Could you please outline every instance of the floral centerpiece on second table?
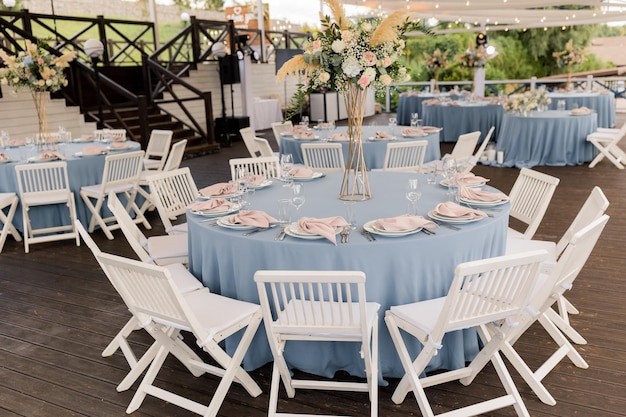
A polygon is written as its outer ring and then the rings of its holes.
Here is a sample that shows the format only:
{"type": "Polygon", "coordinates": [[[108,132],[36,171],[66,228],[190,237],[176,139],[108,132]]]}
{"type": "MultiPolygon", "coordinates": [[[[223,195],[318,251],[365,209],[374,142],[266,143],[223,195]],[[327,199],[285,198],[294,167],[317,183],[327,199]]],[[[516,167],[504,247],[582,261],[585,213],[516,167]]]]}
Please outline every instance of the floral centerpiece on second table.
{"type": "Polygon", "coordinates": [[[567,78],[566,89],[569,90],[572,88],[571,78],[574,67],[575,67],[583,62],[585,57],[585,50],[575,48],[573,44],[573,40],[570,39],[566,44],[564,51],[553,52],[553,57],[555,57],[558,67],[565,67],[567,72],[567,78]]]}
{"type": "Polygon", "coordinates": [[[527,117],[531,111],[536,110],[542,111],[546,110],[551,101],[547,91],[543,86],[533,91],[528,91],[524,93],[511,95],[503,105],[505,111],[512,113],[517,113],[527,117]]]}
{"type": "Polygon", "coordinates": [[[429,73],[433,74],[435,84],[434,87],[435,91],[433,92],[438,92],[438,88],[437,85],[440,72],[445,69],[449,67],[448,54],[448,49],[443,52],[438,48],[431,54],[424,52],[425,64],[429,73]]]}
{"type": "Polygon", "coordinates": [[[407,11],[396,11],[384,19],[366,18],[353,22],[346,17],[341,3],[337,0],[323,0],[330,9],[334,18],[327,16],[321,20],[322,30],[314,35],[305,45],[303,54],[294,56],[282,66],[277,75],[278,80],[282,80],[289,75],[295,75],[303,79],[295,96],[296,100],[302,100],[311,92],[326,88],[340,92],[344,96],[348,118],[349,151],[339,198],[346,200],[365,200],[372,198],[362,148],[362,122],[368,89],[372,88],[377,89],[386,87],[395,82],[409,80],[407,69],[398,63],[405,47],[404,33],[410,30],[422,30],[418,22],[412,21],[411,16],[407,11]]]}
{"type": "MultiPolygon", "coordinates": [[[[29,90],[32,95],[38,118],[38,139],[41,147],[49,137],[46,108],[48,93],[57,91],[69,84],[63,71],[75,57],[75,52],[68,52],[60,56],[53,55],[40,44],[35,44],[26,39],[24,51],[20,51],[16,56],[10,56],[0,48],[0,57],[6,66],[0,69],[0,84],[12,87],[16,90],[29,90]]],[[[46,143],[54,149],[54,142],[46,143]]]]}

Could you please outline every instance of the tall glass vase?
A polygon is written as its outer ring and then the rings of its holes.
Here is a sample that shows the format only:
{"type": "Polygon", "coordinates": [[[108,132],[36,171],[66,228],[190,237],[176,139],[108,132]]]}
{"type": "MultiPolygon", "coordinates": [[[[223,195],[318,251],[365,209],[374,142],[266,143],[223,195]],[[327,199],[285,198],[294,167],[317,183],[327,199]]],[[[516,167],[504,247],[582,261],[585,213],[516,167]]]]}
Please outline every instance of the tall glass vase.
{"type": "Polygon", "coordinates": [[[348,153],[339,198],[346,201],[364,201],[371,198],[371,194],[364,156],[362,142],[362,125],[367,94],[367,88],[362,88],[355,84],[348,84],[344,94],[345,104],[348,120],[348,128],[349,144],[348,153]]]}
{"type": "Polygon", "coordinates": [[[54,150],[54,142],[49,132],[46,108],[48,100],[48,92],[44,91],[31,91],[37,115],[38,123],[38,135],[36,139],[37,141],[38,150],[41,151],[45,149],[54,150]]]}

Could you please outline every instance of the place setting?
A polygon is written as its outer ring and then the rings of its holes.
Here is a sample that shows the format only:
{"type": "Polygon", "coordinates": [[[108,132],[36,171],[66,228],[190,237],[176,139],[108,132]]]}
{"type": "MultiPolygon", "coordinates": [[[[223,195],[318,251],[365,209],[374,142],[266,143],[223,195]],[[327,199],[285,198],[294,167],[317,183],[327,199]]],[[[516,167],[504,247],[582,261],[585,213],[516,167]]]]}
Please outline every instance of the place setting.
{"type": "Polygon", "coordinates": [[[89,146],[84,148],[80,151],[73,154],[73,156],[78,157],[96,156],[108,154],[108,150],[96,145],[94,146],[89,146]]]}
{"type": "Polygon", "coordinates": [[[325,173],[315,171],[309,168],[302,166],[294,166],[291,171],[291,179],[294,181],[309,181],[321,178],[325,176],[325,173]]]}
{"type": "Polygon", "coordinates": [[[242,207],[242,203],[236,203],[223,198],[212,198],[210,199],[197,201],[189,205],[188,208],[191,213],[202,216],[211,217],[217,217],[222,216],[239,211],[242,207]]]}

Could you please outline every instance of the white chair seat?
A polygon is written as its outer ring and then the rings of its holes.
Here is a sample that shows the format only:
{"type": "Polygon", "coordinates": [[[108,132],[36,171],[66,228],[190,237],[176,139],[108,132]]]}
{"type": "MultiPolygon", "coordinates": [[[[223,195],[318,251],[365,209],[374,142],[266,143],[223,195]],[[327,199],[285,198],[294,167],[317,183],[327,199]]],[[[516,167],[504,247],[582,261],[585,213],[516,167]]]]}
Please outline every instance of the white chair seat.
{"type": "Polygon", "coordinates": [[[151,159],[146,158],[145,160],[144,158],[144,169],[149,170],[158,170],[161,165],[162,167],[162,162],[161,160],[151,159]]]}
{"type": "Polygon", "coordinates": [[[114,192],[117,194],[124,192],[129,192],[134,188],[133,184],[121,184],[112,186],[108,186],[103,189],[99,183],[95,185],[81,187],[81,191],[87,194],[91,197],[96,198],[103,197],[107,195],[112,192],[114,192]]]}
{"type": "Polygon", "coordinates": [[[66,203],[69,197],[73,193],[68,193],[60,195],[59,193],[44,193],[43,195],[39,195],[26,196],[22,198],[22,202],[27,204],[31,206],[45,205],[52,204],[61,204],[66,203]]]}
{"type": "Polygon", "coordinates": [[[163,267],[169,271],[174,282],[179,290],[184,293],[192,291],[199,289],[204,288],[203,284],[192,274],[189,271],[182,263],[173,263],[175,264],[164,265],[163,267]]]}
{"type": "Polygon", "coordinates": [[[416,326],[420,328],[423,332],[428,334],[432,332],[443,307],[445,302],[446,297],[437,298],[409,304],[390,307],[390,311],[399,318],[410,321],[416,326]]]}
{"type": "Polygon", "coordinates": [[[151,257],[157,262],[171,259],[172,258],[187,258],[188,254],[188,237],[184,234],[177,235],[172,235],[154,236],[148,237],[146,244],[146,248],[151,257]]]}

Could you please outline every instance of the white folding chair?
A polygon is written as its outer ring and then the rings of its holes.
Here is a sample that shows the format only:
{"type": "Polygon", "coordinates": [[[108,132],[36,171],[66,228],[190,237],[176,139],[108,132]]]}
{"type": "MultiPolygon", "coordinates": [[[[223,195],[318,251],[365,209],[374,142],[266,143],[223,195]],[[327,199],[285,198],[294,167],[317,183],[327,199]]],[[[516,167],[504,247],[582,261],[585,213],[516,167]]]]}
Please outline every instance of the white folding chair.
{"type": "Polygon", "coordinates": [[[478,143],[481,133],[480,131],[472,132],[460,135],[452,150],[450,155],[455,159],[457,163],[457,167],[465,167],[473,156],[474,155],[474,151],[478,143]]]}
{"type": "MultiPolygon", "coordinates": [[[[106,357],[113,355],[119,349],[127,361],[131,370],[116,388],[120,392],[128,389],[141,375],[156,355],[159,346],[155,343],[138,359],[127,340],[131,333],[142,328],[137,318],[133,315],[103,351],[101,356],[106,357]]],[[[193,291],[203,288],[202,283],[197,279],[181,264],[172,264],[166,266],[171,275],[173,281],[182,293],[193,291]]],[[[79,220],[75,220],[75,225],[78,232],[98,262],[101,251],[95,242],[79,220]]],[[[188,357],[197,357],[180,338],[174,341],[179,344],[182,349],[176,352],[186,352],[188,357]]],[[[101,264],[102,270],[115,288],[115,283],[108,277],[108,273],[101,264]]],[[[199,371],[196,377],[202,373],[199,371]]],[[[190,371],[196,371],[190,368],[190,371]]]]}
{"type": "Polygon", "coordinates": [[[397,404],[403,402],[409,390],[413,392],[423,416],[435,416],[424,390],[428,387],[456,380],[467,386],[490,360],[505,390],[506,395],[438,415],[472,416],[513,405],[519,416],[530,416],[498,352],[506,335],[515,328],[516,321],[528,303],[530,293],[536,281],[540,264],[547,255],[545,251],[537,251],[518,255],[511,255],[463,263],[456,266],[454,279],[445,297],[392,307],[386,312],[385,321],[405,371],[404,375],[392,397],[392,401],[397,404]],[[420,377],[431,360],[442,346],[444,335],[449,332],[475,327],[484,344],[481,350],[471,363],[464,368],[420,377]],[[400,330],[418,339],[422,348],[416,359],[412,360],[400,330]],[[488,338],[483,325],[492,322],[499,322],[498,337],[488,338]]]}
{"type": "Polygon", "coordinates": [[[18,242],[22,240],[21,236],[12,223],[17,206],[19,202],[19,199],[15,193],[10,192],[6,193],[0,193],[0,222],[2,225],[2,229],[0,229],[0,253],[1,253],[7,237],[10,234],[18,242]],[[3,210],[7,209],[8,208],[6,215],[3,210]]]}
{"type": "Polygon", "coordinates": [[[281,139],[281,133],[287,132],[292,130],[293,128],[293,123],[290,121],[283,121],[279,122],[275,122],[271,123],[272,130],[276,141],[278,146],[280,147],[281,139]]]}
{"type": "Polygon", "coordinates": [[[105,200],[110,193],[123,194],[127,200],[126,207],[127,214],[134,210],[136,223],[141,223],[148,229],[152,228],[136,203],[136,197],[138,190],[138,183],[142,168],[144,154],[143,150],[106,156],[102,179],[100,184],[81,187],[80,194],[91,214],[91,218],[88,230],[91,234],[98,224],[109,240],[113,238],[111,231],[119,228],[115,216],[103,217],[102,210],[105,200]]]}
{"type": "Polygon", "coordinates": [[[256,140],[256,135],[254,129],[251,127],[247,127],[239,130],[240,134],[249,153],[252,158],[262,156],[262,151],[259,144],[256,140]]]}
{"type": "MultiPolygon", "coordinates": [[[[366,301],[365,290],[365,273],[358,271],[257,271],[254,276],[258,289],[266,332],[274,359],[268,416],[285,415],[277,412],[277,405],[281,379],[289,398],[294,398],[296,389],[309,389],[368,392],[371,405],[371,416],[378,416],[378,312],[380,304],[366,301]],[[293,379],[283,353],[289,341],[330,341],[360,343],[360,350],[364,363],[366,382],[348,382],[328,380],[293,379]]],[[[293,416],[298,414],[287,414],[293,416]]]]}
{"type": "MultiPolygon", "coordinates": [[[[544,265],[543,270],[546,273],[550,273],[553,268],[574,235],[604,214],[609,205],[609,201],[600,188],[596,186],[593,189],[568,228],[557,243],[548,241],[521,239],[508,239],[507,244],[506,253],[518,253],[530,250],[544,249],[548,251],[549,255],[547,265],[544,265]]],[[[579,312],[564,296],[560,296],[555,304],[558,308],[559,316],[553,319],[554,323],[575,343],[580,344],[586,344],[586,340],[574,329],[571,327],[568,314],[578,314],[579,312]]]]}
{"type": "Polygon", "coordinates": [[[303,143],[301,146],[303,160],[303,164],[307,167],[311,168],[319,172],[343,172],[345,169],[344,157],[341,143],[303,143]]]}
{"type": "Polygon", "coordinates": [[[495,128],[493,125],[489,130],[483,141],[481,143],[474,155],[469,159],[467,164],[458,172],[461,174],[465,174],[470,172],[476,165],[480,158],[484,152],[493,134],[495,128]]]}
{"type": "Polygon", "coordinates": [[[276,156],[276,154],[272,149],[269,143],[266,139],[258,137],[255,137],[255,142],[258,147],[260,154],[260,156],[270,157],[271,156],[276,156]]]}
{"type": "Polygon", "coordinates": [[[189,168],[181,168],[171,171],[166,171],[149,176],[148,182],[151,194],[161,220],[167,234],[187,233],[187,222],[173,225],[171,220],[185,214],[187,206],[193,202],[199,195],[199,192],[191,174],[189,168]]]}
{"type": "Polygon", "coordinates": [[[427,146],[428,146],[428,141],[424,140],[416,140],[418,141],[404,142],[388,143],[386,147],[386,151],[383,168],[384,171],[421,172],[427,146]]]}
{"type": "Polygon", "coordinates": [[[511,206],[510,211],[510,217],[514,218],[527,225],[524,232],[517,231],[509,226],[507,239],[515,238],[532,239],[542,220],[560,180],[555,177],[526,168],[522,168],[509,194],[511,206]]]}
{"type": "Polygon", "coordinates": [[[147,237],[143,234],[115,193],[111,192],[108,197],[108,207],[115,217],[119,226],[131,247],[142,262],[153,263],[159,265],[166,265],[176,263],[188,264],[188,239],[186,234],[153,236],[147,237]]]}
{"type": "Polygon", "coordinates": [[[126,411],[131,413],[140,407],[146,395],[151,395],[203,416],[216,416],[232,383],[236,382],[242,385],[251,396],[256,397],[262,393],[261,389],[240,365],[261,320],[261,311],[258,305],[211,293],[207,287],[182,294],[177,287],[167,269],[108,254],[102,252],[97,258],[120,293],[133,314],[138,318],[141,325],[154,339],[158,350],[126,411]],[[156,378],[169,353],[175,354],[188,368],[218,376],[221,380],[208,406],[155,385],[156,378]],[[191,356],[181,348],[178,340],[181,331],[190,331],[196,339],[196,343],[215,360],[218,366],[206,363],[197,356],[191,356]],[[241,338],[231,358],[219,344],[232,335],[241,332],[241,338]]]}
{"type": "MultiPolygon", "coordinates": [[[[551,405],[557,404],[555,400],[541,381],[563,358],[568,357],[574,365],[580,368],[587,368],[588,364],[574,348],[553,321],[559,315],[551,308],[554,304],[564,293],[571,288],[594,248],[609,218],[606,214],[598,218],[577,232],[570,240],[553,271],[550,275],[541,275],[533,290],[529,307],[521,316],[516,326],[505,339],[501,351],[543,403],[551,405]],[[539,322],[552,338],[555,343],[544,346],[557,346],[547,360],[533,371],[513,348],[516,341],[533,325],[535,321],[539,322]]],[[[493,335],[498,329],[492,324],[487,326],[488,331],[493,335]]],[[[537,362],[535,357],[532,362],[537,362]]]]}
{"type": "Polygon", "coordinates": [[[122,141],[126,140],[126,133],[127,133],[125,129],[99,129],[94,131],[94,138],[98,141],[122,141]]]}
{"type": "Polygon", "coordinates": [[[626,162],[626,154],[619,146],[620,141],[626,136],[626,121],[620,129],[601,129],[588,135],[586,140],[594,145],[600,153],[595,157],[589,165],[591,169],[606,157],[610,161],[619,169],[624,169],[626,162]]]}
{"type": "Polygon", "coordinates": [[[74,221],[76,217],[76,209],[74,195],[71,190],[67,172],[67,164],[64,160],[37,164],[22,164],[15,167],[22,210],[24,233],[23,239],[25,252],[28,253],[30,244],[71,239],[75,239],[77,247],[79,244],[79,236],[74,227],[74,221]],[[33,219],[36,223],[38,218],[30,218],[31,209],[38,206],[50,206],[48,205],[67,206],[67,214],[63,213],[62,217],[67,216],[68,221],[61,225],[42,227],[33,227],[33,219]]]}
{"type": "MultiPolygon", "coordinates": [[[[148,177],[162,170],[145,170],[141,172],[138,184],[138,192],[145,200],[140,209],[143,214],[147,210],[151,210],[154,208],[154,204],[151,194],[143,187],[148,188],[148,177]]],[[[187,142],[187,139],[180,141],[173,145],[164,165],[162,171],[169,171],[178,169],[182,160],[187,142]]]]}
{"type": "Polygon", "coordinates": [[[279,159],[275,156],[269,157],[236,158],[229,160],[229,163],[231,171],[231,177],[233,181],[238,181],[238,172],[240,168],[248,174],[246,175],[261,175],[267,179],[279,177],[280,173],[279,159]]]}
{"type": "Polygon", "coordinates": [[[145,152],[144,169],[149,170],[162,170],[167,158],[169,152],[173,134],[173,130],[165,130],[153,129],[151,133],[145,152]]]}

